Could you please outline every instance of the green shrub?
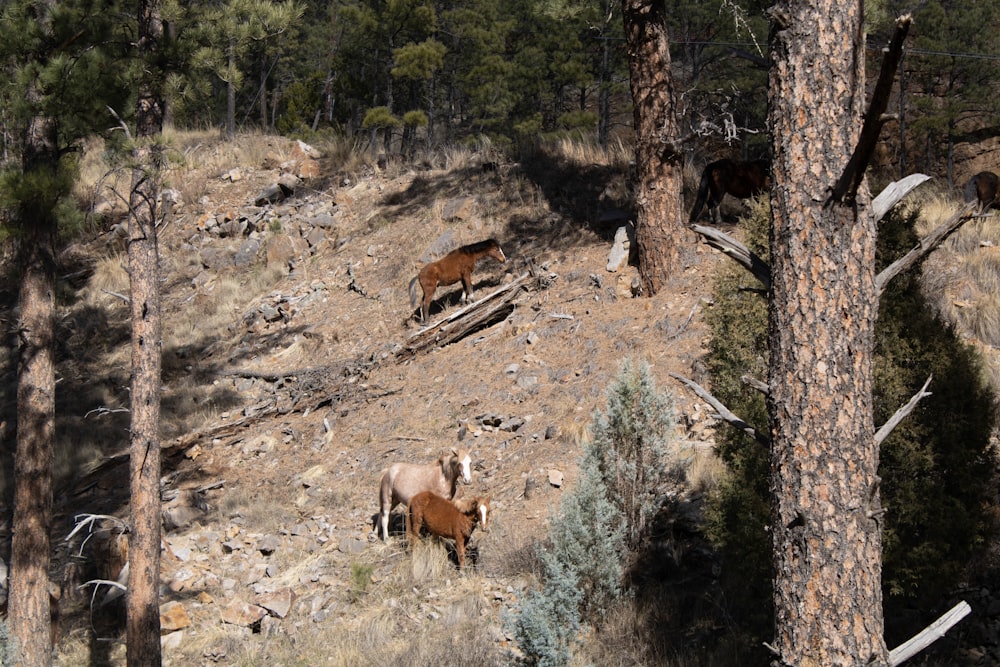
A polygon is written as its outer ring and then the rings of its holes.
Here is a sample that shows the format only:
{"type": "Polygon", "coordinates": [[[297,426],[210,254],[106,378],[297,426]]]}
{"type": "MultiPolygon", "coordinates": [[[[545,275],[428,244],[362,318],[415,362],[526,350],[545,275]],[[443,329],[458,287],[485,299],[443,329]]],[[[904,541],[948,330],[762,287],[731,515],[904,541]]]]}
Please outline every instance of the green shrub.
{"type": "Polygon", "coordinates": [[[586,450],[587,456],[596,460],[584,466],[588,468],[596,466],[611,498],[624,522],[624,537],[627,547],[634,552],[638,549],[653,516],[660,508],[666,482],[683,479],[684,463],[675,449],[673,404],[669,395],[658,392],[648,364],[636,364],[626,360],[607,395],[607,412],[595,414],[592,443],[586,450]]]}
{"type": "Polygon", "coordinates": [[[542,588],[527,595],[519,615],[512,619],[525,664],[551,666],[566,665],[582,621],[597,625],[624,592],[622,584],[626,562],[641,544],[652,516],[661,508],[665,482],[682,474],[683,466],[673,447],[673,407],[668,395],[658,393],[648,365],[625,362],[608,392],[607,413],[595,412],[592,428],[594,436],[585,443],[579,483],[564,497],[557,515],[553,517],[547,548],[539,550],[544,572],[542,588]]]}
{"type": "Polygon", "coordinates": [[[522,664],[542,667],[559,667],[569,662],[571,646],[580,628],[579,607],[583,598],[583,592],[577,586],[577,577],[558,559],[544,558],[545,564],[545,584],[542,590],[530,592],[526,597],[517,616],[507,619],[514,627],[514,633],[523,654],[522,664]]]}
{"type": "Polygon", "coordinates": [[[352,600],[357,600],[364,596],[371,582],[371,577],[374,570],[374,565],[356,562],[351,563],[351,577],[350,596],[352,600]]]}
{"type": "Polygon", "coordinates": [[[0,619],[0,666],[5,665],[15,665],[18,658],[18,651],[16,638],[11,636],[6,619],[0,619]]]}

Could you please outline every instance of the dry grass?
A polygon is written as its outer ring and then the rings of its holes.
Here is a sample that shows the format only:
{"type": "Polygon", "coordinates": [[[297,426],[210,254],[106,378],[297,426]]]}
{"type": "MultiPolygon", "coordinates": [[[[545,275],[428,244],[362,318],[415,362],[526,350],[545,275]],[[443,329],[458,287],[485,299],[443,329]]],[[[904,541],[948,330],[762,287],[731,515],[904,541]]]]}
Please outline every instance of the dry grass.
{"type": "Polygon", "coordinates": [[[109,315],[128,316],[128,302],[122,297],[128,297],[130,286],[127,264],[128,260],[126,256],[116,253],[98,259],[94,265],[92,275],[87,284],[80,290],[78,304],[90,308],[105,309],[109,315]]]}
{"type": "MultiPolygon", "coordinates": [[[[1000,241],[1000,216],[994,213],[976,218],[966,223],[937,250],[925,269],[923,277],[925,292],[937,311],[955,326],[961,334],[990,346],[1000,346],[1000,241]]],[[[922,237],[954,215],[962,204],[949,193],[936,191],[932,188],[926,192],[919,190],[910,205],[918,208],[920,215],[917,232],[922,237]]],[[[999,370],[994,368],[990,371],[995,374],[999,370]]]]}
{"type": "Polygon", "coordinates": [[[688,488],[695,492],[707,493],[717,487],[727,473],[727,469],[723,461],[719,458],[711,447],[703,446],[694,446],[691,459],[686,469],[686,483],[688,488]]]}
{"type": "MultiPolygon", "coordinates": [[[[269,633],[223,625],[213,604],[188,606],[195,623],[185,634],[182,647],[167,653],[170,664],[303,665],[508,665],[500,610],[514,603],[507,587],[519,590],[538,580],[541,570],[535,544],[544,534],[545,517],[562,492],[552,488],[525,504],[519,494],[523,487],[522,460],[539,451],[542,459],[531,466],[532,475],[549,467],[564,470],[570,488],[592,404],[600,404],[606,389],[599,340],[606,334],[639,342],[634,321],[621,316],[599,335],[576,336],[574,327],[621,303],[585,307],[592,297],[580,257],[602,263],[606,245],[551,206],[550,194],[535,176],[515,168],[485,175],[475,183],[454,183],[436,173],[430,183],[477,197],[476,221],[461,233],[507,234],[513,216],[552,226],[560,241],[553,269],[571,289],[567,300],[553,300],[539,315],[522,318],[541,334],[537,346],[523,342],[528,329],[509,324],[482,344],[464,340],[445,353],[431,353],[421,383],[411,382],[407,368],[397,376],[375,375],[366,391],[387,393],[369,406],[349,403],[320,408],[333,424],[321,453],[299,446],[316,435],[296,413],[281,417],[303,434],[303,439],[260,455],[244,452],[241,443],[202,444],[230,482],[212,524],[226,528],[237,514],[244,533],[274,533],[301,519],[294,492],[246,480],[281,480],[285,471],[268,466],[316,465],[319,457],[344,456],[322,511],[337,522],[338,530],[358,528],[375,505],[374,476],[385,450],[400,449],[393,457],[432,458],[453,440],[455,422],[487,410],[537,417],[525,433],[558,423],[564,432],[555,442],[488,431],[477,441],[492,475],[484,482],[494,494],[495,513],[490,531],[475,533],[476,565],[459,574],[442,543],[427,539],[408,551],[401,539],[370,545],[359,554],[343,554],[333,544],[308,555],[285,548],[271,557],[280,566],[271,584],[307,590],[294,613],[269,633]],[[521,390],[502,370],[513,361],[541,380],[537,386],[521,390]],[[575,320],[548,321],[547,312],[577,312],[575,320]],[[323,572],[324,584],[300,583],[313,573],[323,572]],[[447,392],[454,381],[463,383],[461,399],[447,392]],[[550,398],[552,386],[562,387],[562,404],[550,398]],[[416,439],[396,442],[397,433],[416,439]],[[473,359],[479,374],[467,373],[473,359]]],[[[282,368],[300,366],[310,350],[275,326],[262,335],[241,325],[243,315],[271,290],[289,287],[283,272],[259,270],[236,277],[216,276],[193,291],[189,281],[201,268],[196,252],[175,252],[177,235],[163,244],[174,290],[164,302],[164,431],[167,436],[196,431],[204,424],[220,424],[222,410],[239,409],[245,396],[225,402],[233,384],[216,374],[241,335],[261,345],[259,354],[282,368]]],[[[327,256],[297,267],[297,283],[318,279],[331,286],[324,325],[335,332],[318,353],[343,357],[372,353],[373,345],[399,338],[404,309],[394,295],[362,301],[345,290],[344,267],[351,261],[368,291],[398,289],[393,282],[400,274],[410,278],[410,247],[382,258],[380,246],[399,251],[405,223],[409,242],[457,224],[441,221],[441,188],[396,220],[391,209],[358,188],[357,200],[343,214],[344,238],[352,238],[333,262],[327,256]]],[[[183,188],[184,216],[194,215],[226,197],[244,202],[247,184],[226,184],[217,176],[234,166],[257,169],[272,148],[267,137],[245,135],[223,145],[214,131],[167,133],[176,187],[183,188]],[[197,202],[204,193],[212,195],[204,207],[197,202]]],[[[127,315],[123,304],[106,293],[128,291],[123,256],[101,258],[83,295],[92,308],[127,315]]],[[[552,146],[553,162],[607,171],[629,169],[631,150],[619,144],[604,152],[592,145],[563,141],[552,146]]],[[[326,156],[328,174],[370,173],[371,157],[333,140],[328,144],[310,142],[326,156]]],[[[484,140],[480,145],[449,150],[433,159],[460,174],[492,159],[503,162],[501,151],[484,140]]],[[[717,473],[696,455],[690,477],[708,486],[717,473]]],[[[127,345],[101,362],[128,374],[127,345]]],[[[571,182],[562,192],[569,201],[582,186],[571,182]]],[[[234,591],[214,591],[221,605],[234,591]]],[[[190,219],[177,221],[169,232],[190,224],[190,219]]],[[[306,313],[292,324],[313,324],[306,313]]],[[[227,565],[219,561],[213,568],[225,573],[227,565]]],[[[388,191],[393,184],[372,178],[388,191]]]]}
{"type": "Polygon", "coordinates": [[[245,532],[264,534],[273,534],[295,523],[299,517],[294,513],[290,504],[281,503],[272,489],[263,495],[257,488],[252,489],[242,486],[227,490],[219,505],[220,522],[225,524],[238,517],[245,532]]]}
{"type": "Polygon", "coordinates": [[[571,164],[583,167],[597,165],[608,167],[628,174],[631,163],[634,159],[634,149],[619,139],[611,142],[606,150],[598,144],[567,138],[563,138],[556,142],[549,150],[571,164]]]}

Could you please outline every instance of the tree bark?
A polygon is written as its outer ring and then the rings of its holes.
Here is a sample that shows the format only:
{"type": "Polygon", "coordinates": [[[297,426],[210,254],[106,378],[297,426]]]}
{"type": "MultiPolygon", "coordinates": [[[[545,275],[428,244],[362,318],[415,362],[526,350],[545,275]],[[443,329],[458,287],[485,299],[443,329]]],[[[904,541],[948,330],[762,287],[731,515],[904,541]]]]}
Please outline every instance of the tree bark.
{"type": "Polygon", "coordinates": [[[659,291],[679,262],[680,247],[685,235],[682,194],[683,155],[675,144],[678,132],[669,49],[663,3],[655,0],[624,0],[622,4],[624,26],[629,64],[636,141],[637,197],[636,241],[638,246],[639,272],[645,294],[651,296],[659,291]]]}
{"type": "Polygon", "coordinates": [[[17,441],[15,459],[15,487],[8,615],[11,631],[18,644],[19,665],[26,667],[51,666],[51,641],[49,585],[50,536],[52,507],[52,476],[55,403],[55,386],[53,348],[55,285],[51,246],[55,223],[50,219],[37,221],[41,224],[34,234],[24,241],[26,257],[23,267],[19,299],[21,311],[19,326],[20,352],[17,399],[17,441]]]}
{"type": "Polygon", "coordinates": [[[879,524],[878,448],[874,436],[871,376],[878,297],[875,280],[876,229],[866,184],[862,183],[854,202],[828,202],[829,194],[844,172],[858,140],[864,93],[864,48],[861,3],[830,0],[782,0],[771,11],[770,129],[773,155],[770,328],[769,409],[773,443],[770,457],[772,502],[771,527],[773,552],[776,664],[805,666],[886,665],[888,656],[883,637],[881,578],[881,528],[879,524]]]}
{"type": "MultiPolygon", "coordinates": [[[[161,502],[159,488],[161,463],[160,446],[161,321],[157,234],[157,204],[160,187],[160,149],[155,143],[162,131],[163,107],[154,67],[150,66],[147,80],[142,82],[137,108],[137,144],[133,152],[134,162],[130,207],[128,255],[131,294],[132,338],[131,426],[130,437],[130,488],[129,581],[126,599],[127,617],[127,664],[131,667],[144,667],[161,664],[159,606],[161,502]]],[[[148,61],[155,56],[162,33],[158,0],[142,0],[139,5],[140,54],[148,61]]]]}
{"type": "MultiPolygon", "coordinates": [[[[36,115],[27,126],[24,145],[23,172],[42,192],[34,192],[19,204],[17,221],[23,234],[20,251],[22,271],[19,297],[20,317],[18,325],[19,349],[13,524],[8,611],[11,632],[18,642],[19,665],[26,667],[51,666],[51,613],[49,590],[50,536],[52,509],[52,470],[54,454],[55,388],[54,344],[55,282],[54,247],[57,231],[57,222],[53,211],[57,197],[58,155],[55,124],[51,118],[36,115]]],[[[33,88],[28,95],[29,104],[40,105],[33,88]]]]}

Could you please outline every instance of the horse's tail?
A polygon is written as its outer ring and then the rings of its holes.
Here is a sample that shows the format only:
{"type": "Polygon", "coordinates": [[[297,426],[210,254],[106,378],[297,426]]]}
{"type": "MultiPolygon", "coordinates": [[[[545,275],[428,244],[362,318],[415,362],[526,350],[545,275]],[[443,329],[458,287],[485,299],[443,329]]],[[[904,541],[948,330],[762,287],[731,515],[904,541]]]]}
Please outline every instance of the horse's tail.
{"type": "Polygon", "coordinates": [[[689,219],[689,223],[694,223],[697,219],[703,208],[708,198],[711,178],[710,170],[707,166],[702,174],[696,200],[691,212],[689,219]]]}
{"type": "Polygon", "coordinates": [[[417,287],[419,276],[415,276],[410,282],[408,288],[411,306],[411,308],[415,308],[417,304],[418,300],[417,287]]]}

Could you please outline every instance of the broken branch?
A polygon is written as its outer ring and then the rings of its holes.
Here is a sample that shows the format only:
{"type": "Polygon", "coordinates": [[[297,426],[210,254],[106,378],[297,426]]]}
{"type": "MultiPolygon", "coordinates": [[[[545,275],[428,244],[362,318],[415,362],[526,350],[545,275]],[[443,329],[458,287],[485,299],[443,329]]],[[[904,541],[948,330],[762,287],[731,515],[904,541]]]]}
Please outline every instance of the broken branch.
{"type": "Polygon", "coordinates": [[[718,414],[720,418],[749,436],[762,445],[769,446],[771,441],[766,435],[762,434],[733,413],[706,390],[693,381],[676,373],[670,372],[669,375],[686,385],[698,396],[707,402],[718,414]]]}

